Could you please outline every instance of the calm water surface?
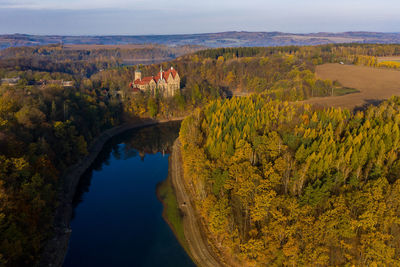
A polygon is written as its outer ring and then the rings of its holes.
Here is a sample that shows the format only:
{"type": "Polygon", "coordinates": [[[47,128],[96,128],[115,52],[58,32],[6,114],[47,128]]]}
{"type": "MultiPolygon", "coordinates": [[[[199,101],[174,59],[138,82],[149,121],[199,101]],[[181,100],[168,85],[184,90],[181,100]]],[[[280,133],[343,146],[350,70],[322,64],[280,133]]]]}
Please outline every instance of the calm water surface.
{"type": "Polygon", "coordinates": [[[195,266],[183,249],[162,217],[163,208],[156,195],[156,185],[167,178],[168,170],[168,156],[169,150],[179,131],[179,123],[168,123],[162,125],[133,130],[111,140],[105,147],[92,167],[82,178],[75,200],[74,218],[71,223],[72,233],[64,266],[189,266],[195,266]]]}

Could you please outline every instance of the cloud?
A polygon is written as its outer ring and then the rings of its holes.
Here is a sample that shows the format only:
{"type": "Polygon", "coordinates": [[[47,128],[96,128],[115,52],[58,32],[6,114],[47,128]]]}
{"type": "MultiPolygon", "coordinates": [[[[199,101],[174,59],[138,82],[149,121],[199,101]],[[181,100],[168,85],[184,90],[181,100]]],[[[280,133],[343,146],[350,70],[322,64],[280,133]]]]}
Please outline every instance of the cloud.
{"type": "Polygon", "coordinates": [[[174,12],[172,16],[169,10],[144,10],[136,13],[129,10],[114,9],[64,10],[0,9],[0,34],[13,33],[73,35],[124,35],[171,34],[215,32],[236,30],[261,31],[308,32],[331,31],[336,32],[362,30],[369,31],[398,31],[395,26],[400,24],[400,18],[396,17],[383,20],[369,17],[355,19],[351,16],[338,17],[336,13],[328,14],[307,14],[299,13],[295,10],[283,14],[263,11],[239,10],[222,13],[218,10],[210,10],[206,12],[195,10],[174,12]]]}
{"type": "Polygon", "coordinates": [[[30,9],[37,10],[41,9],[56,10],[75,10],[96,9],[119,8],[133,8],[138,5],[142,5],[147,2],[144,0],[112,0],[114,1],[106,0],[32,0],[28,1],[22,0],[0,0],[0,8],[11,8],[30,9]]]}
{"type": "Polygon", "coordinates": [[[278,1],[266,0],[205,0],[199,1],[177,0],[109,0],[0,0],[0,33],[65,34],[160,34],[193,33],[224,31],[234,30],[304,32],[365,30],[370,31],[398,31],[400,7],[398,0],[382,0],[378,3],[374,0],[336,0],[335,2],[326,0],[282,0],[278,1]],[[391,8],[386,8],[390,4],[391,8]]]}
{"type": "Polygon", "coordinates": [[[0,0],[0,8],[16,8],[20,7],[27,6],[34,4],[35,3],[31,1],[17,0],[0,0]]]}
{"type": "Polygon", "coordinates": [[[271,12],[282,15],[296,13],[315,15],[319,13],[335,13],[339,15],[362,14],[366,16],[374,16],[375,14],[395,16],[400,13],[400,3],[396,0],[334,0],[282,0],[278,1],[272,0],[203,0],[199,1],[183,0],[155,0],[151,1],[147,0],[0,0],[0,8],[13,8],[39,10],[41,9],[52,10],[79,10],[116,9],[136,11],[147,10],[167,11],[174,12],[204,12],[204,16],[208,12],[219,11],[220,14],[236,11],[249,11],[258,12],[262,11],[267,13],[271,12]]]}

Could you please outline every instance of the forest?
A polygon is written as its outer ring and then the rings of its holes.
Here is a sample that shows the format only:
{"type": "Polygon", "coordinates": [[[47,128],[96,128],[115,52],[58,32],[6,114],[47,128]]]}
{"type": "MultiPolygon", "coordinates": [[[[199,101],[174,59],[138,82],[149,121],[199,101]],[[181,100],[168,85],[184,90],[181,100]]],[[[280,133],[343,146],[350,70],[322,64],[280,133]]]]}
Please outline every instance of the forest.
{"type": "Polygon", "coordinates": [[[0,68],[10,68],[17,67],[21,70],[29,70],[55,72],[62,72],[70,74],[78,74],[83,77],[89,77],[95,73],[106,69],[121,66],[126,63],[133,64],[138,64],[143,61],[151,63],[159,62],[161,60],[166,61],[171,60],[179,56],[199,50],[199,46],[184,46],[170,47],[159,45],[119,45],[114,46],[100,45],[70,45],[66,46],[60,44],[56,45],[27,47],[14,47],[3,50],[0,50],[0,68]]]}
{"type": "MultiPolygon", "coordinates": [[[[16,85],[0,84],[0,265],[15,266],[36,266],[45,243],[52,235],[52,224],[57,196],[65,170],[86,155],[93,140],[106,129],[143,117],[166,118],[197,114],[185,121],[181,134],[185,147],[196,151],[196,159],[185,153],[185,166],[193,166],[198,176],[193,176],[197,199],[203,199],[202,213],[219,242],[239,255],[241,261],[277,263],[302,262],[306,265],[308,255],[322,264],[352,262],[397,263],[394,256],[399,254],[397,240],[396,203],[397,143],[397,99],[393,99],[379,107],[355,115],[346,110],[316,110],[279,101],[294,101],[316,96],[330,96],[332,86],[341,87],[337,82],[320,80],[314,74],[315,65],[331,62],[369,65],[367,57],[392,56],[400,55],[400,45],[368,45],[352,44],[305,47],[239,48],[204,50],[161,64],[166,69],[173,66],[181,77],[181,90],[172,99],[147,93],[133,94],[129,86],[134,74],[135,66],[121,66],[110,51],[85,54],[81,51],[65,51],[58,46],[15,48],[0,51],[0,78],[21,77],[16,85]],[[319,227],[341,244],[325,244],[316,233],[310,230],[319,227]],[[254,95],[247,98],[225,100],[235,90],[254,95]],[[43,80],[66,80],[75,82],[70,87],[49,83],[42,83],[43,80]],[[341,213],[341,209],[346,209],[346,217],[337,226],[330,219],[341,213]],[[379,185],[383,197],[370,199],[369,194],[379,185]],[[272,236],[281,226],[287,232],[281,237],[272,236]],[[307,229],[304,220],[312,222],[313,228],[307,229]],[[377,203],[383,209],[371,212],[370,207],[378,208],[377,203]],[[322,243],[320,251],[311,245],[322,243]],[[246,179],[247,171],[251,171],[251,180],[246,179]],[[380,221],[381,213],[386,214],[385,221],[380,221]],[[343,153],[347,156],[345,161],[339,160],[343,153]],[[275,259],[269,258],[276,253],[280,256],[275,259]],[[265,245],[269,250],[259,250],[265,245]],[[233,180],[232,172],[238,174],[233,180]]],[[[160,63],[141,67],[144,77],[160,70],[160,63]]]]}
{"type": "MultiPolygon", "coordinates": [[[[161,64],[164,70],[172,66],[177,69],[181,77],[182,93],[176,96],[175,101],[166,102],[159,96],[142,95],[139,97],[129,98],[129,89],[127,85],[133,78],[133,69],[119,70],[112,70],[108,72],[102,72],[94,76],[108,83],[110,88],[126,92],[125,107],[131,111],[135,110],[140,114],[145,114],[149,109],[149,102],[154,108],[156,114],[167,116],[178,109],[184,110],[185,104],[191,110],[204,105],[211,100],[230,96],[234,93],[242,93],[246,94],[257,93],[268,94],[271,98],[292,101],[301,100],[319,96],[331,96],[335,87],[344,94],[353,92],[342,86],[336,81],[322,80],[315,76],[315,66],[326,63],[338,63],[362,65],[374,67],[386,67],[383,62],[378,64],[377,56],[393,56],[400,55],[400,45],[345,44],[341,45],[304,46],[272,47],[224,48],[203,50],[184,56],[170,62],[161,64]]],[[[160,64],[145,66],[140,67],[145,76],[158,72],[160,64]]]]}
{"type": "MultiPolygon", "coordinates": [[[[315,66],[326,63],[339,63],[361,65],[376,67],[386,67],[383,62],[378,64],[377,57],[400,55],[400,45],[351,45],[329,45],[310,47],[236,48],[226,48],[206,50],[182,57],[162,65],[164,69],[172,66],[179,71],[182,78],[182,87],[181,94],[176,96],[175,101],[164,102],[160,97],[142,95],[138,97],[130,98],[128,93],[125,107],[131,111],[135,110],[140,114],[149,113],[149,106],[153,107],[153,114],[168,116],[174,111],[183,110],[185,105],[190,110],[203,105],[213,99],[228,97],[236,93],[243,95],[255,93],[268,94],[271,98],[291,101],[302,100],[312,97],[338,95],[352,93],[356,90],[345,88],[336,81],[322,80],[315,76],[315,66]]],[[[116,70],[112,74],[105,72],[99,74],[106,76],[109,83],[114,88],[129,92],[125,85],[132,79],[132,71],[126,70],[127,75],[121,74],[116,70]],[[118,76],[118,81],[113,78],[118,76]]],[[[142,66],[141,70],[147,75],[158,72],[159,67],[158,65],[142,66]]]]}
{"type": "Polygon", "coordinates": [[[183,159],[184,177],[212,239],[217,246],[229,259],[233,254],[240,266],[400,266],[400,181],[399,177],[400,165],[400,97],[394,97],[376,107],[372,106],[354,114],[345,109],[316,109],[312,106],[272,100],[267,96],[256,95],[249,97],[213,101],[183,121],[180,132],[183,159]]]}
{"type": "Polygon", "coordinates": [[[52,234],[52,220],[56,206],[57,194],[63,171],[87,154],[87,147],[95,137],[106,129],[121,124],[122,104],[98,97],[94,91],[76,90],[76,88],[66,88],[56,85],[50,85],[44,88],[39,88],[22,84],[13,87],[1,86],[0,91],[0,263],[10,266],[31,266],[38,261],[39,256],[45,242],[52,234]]]}

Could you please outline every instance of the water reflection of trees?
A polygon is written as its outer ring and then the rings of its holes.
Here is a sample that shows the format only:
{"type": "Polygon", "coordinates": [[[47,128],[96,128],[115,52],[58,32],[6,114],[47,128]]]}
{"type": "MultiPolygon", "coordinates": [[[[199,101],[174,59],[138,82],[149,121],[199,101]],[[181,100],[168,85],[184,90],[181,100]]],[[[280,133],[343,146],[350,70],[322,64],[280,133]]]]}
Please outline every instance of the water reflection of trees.
{"type": "Polygon", "coordinates": [[[118,141],[121,141],[126,145],[121,147],[124,151],[119,151],[118,147],[114,152],[114,156],[119,156],[123,159],[127,159],[135,156],[138,154],[143,160],[146,154],[154,154],[160,152],[164,154],[169,154],[172,147],[174,141],[178,136],[179,132],[180,122],[172,122],[168,123],[162,124],[156,126],[143,128],[139,130],[128,132],[118,137],[119,138],[116,143],[122,143],[118,141]]]}
{"type": "Polygon", "coordinates": [[[74,209],[82,200],[84,193],[88,192],[91,184],[93,170],[100,171],[102,170],[102,166],[111,164],[110,163],[111,156],[118,160],[124,160],[138,156],[140,156],[143,161],[146,154],[154,154],[160,152],[164,154],[170,154],[173,143],[179,134],[180,122],[169,122],[153,126],[131,130],[124,133],[113,138],[106,143],[98,156],[90,168],[85,172],[81,178],[74,197],[73,205],[74,209]]]}

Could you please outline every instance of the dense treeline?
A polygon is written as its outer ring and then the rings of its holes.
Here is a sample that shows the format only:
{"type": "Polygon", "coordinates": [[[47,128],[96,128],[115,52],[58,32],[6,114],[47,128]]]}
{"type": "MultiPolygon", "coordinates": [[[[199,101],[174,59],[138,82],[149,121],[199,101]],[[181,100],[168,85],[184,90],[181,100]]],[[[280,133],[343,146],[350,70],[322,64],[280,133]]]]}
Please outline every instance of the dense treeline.
{"type": "MultiPolygon", "coordinates": [[[[263,92],[274,98],[285,100],[301,100],[316,96],[328,96],[334,94],[334,88],[341,88],[339,84],[321,80],[315,77],[314,70],[316,65],[329,62],[341,62],[372,66],[378,65],[376,56],[387,56],[400,55],[400,45],[381,45],[346,44],[342,45],[327,45],[308,47],[291,46],[287,47],[225,48],[204,50],[191,55],[184,56],[171,62],[162,64],[164,69],[174,66],[178,71],[182,79],[182,91],[173,99],[165,99],[160,95],[141,94],[132,96],[129,84],[133,79],[134,67],[108,68],[118,66],[122,57],[136,56],[155,57],[160,47],[155,46],[153,51],[148,47],[133,49],[63,49],[59,46],[15,48],[3,51],[3,63],[12,60],[10,64],[24,70],[30,68],[35,70],[74,74],[75,81],[85,88],[92,86],[108,95],[120,97],[125,104],[125,110],[140,116],[173,116],[203,105],[211,100],[227,96],[233,93],[242,93],[263,92]],[[47,59],[43,61],[36,60],[36,57],[47,59]]],[[[154,75],[159,71],[160,65],[142,66],[143,76],[154,75]]],[[[169,56],[162,53],[158,56],[169,56]]]]}
{"type": "MultiPolygon", "coordinates": [[[[125,86],[130,82],[115,74],[122,73],[131,76],[127,72],[131,68],[123,67],[99,72],[99,68],[106,68],[114,65],[105,54],[105,60],[94,61],[104,52],[100,51],[80,57],[79,51],[66,52],[58,46],[38,48],[15,48],[16,54],[2,51],[5,56],[0,65],[0,78],[20,77],[16,85],[0,85],[0,265],[15,266],[35,265],[47,239],[52,237],[52,224],[58,191],[62,182],[60,178],[66,169],[87,154],[88,145],[104,130],[120,124],[124,118],[135,119],[136,113],[124,114],[123,103],[116,92],[120,86],[125,86]],[[59,81],[74,81],[72,86],[64,87],[59,81]],[[108,82],[107,74],[115,75],[113,80],[108,82]]],[[[148,113],[139,115],[148,117],[148,113]]]]}
{"type": "Polygon", "coordinates": [[[44,80],[48,81],[55,80],[75,81],[79,82],[81,80],[73,75],[67,74],[62,72],[58,72],[52,71],[53,72],[39,71],[33,71],[30,69],[25,71],[17,70],[11,70],[0,68],[0,77],[18,77],[20,78],[17,83],[17,85],[22,86],[27,86],[38,85],[44,80]]]}
{"type": "Polygon", "coordinates": [[[26,47],[20,47],[10,48],[0,51],[0,68],[12,68],[16,66],[22,70],[29,70],[59,72],[71,74],[77,74],[88,77],[101,70],[120,66],[126,61],[131,64],[137,62],[145,61],[150,62],[164,60],[164,61],[171,60],[184,54],[199,50],[200,48],[196,46],[186,46],[170,47],[158,45],[116,46],[99,46],[93,45],[69,46],[65,47],[61,45],[48,45],[50,46],[26,47]]]}
{"type": "Polygon", "coordinates": [[[336,63],[343,62],[349,64],[361,65],[377,67],[395,68],[399,68],[398,62],[379,62],[377,57],[400,56],[400,45],[396,44],[388,45],[364,44],[328,44],[330,45],[312,46],[313,47],[308,46],[300,47],[298,46],[254,48],[225,48],[205,50],[195,53],[202,58],[208,58],[217,59],[222,56],[226,59],[231,59],[243,57],[268,57],[277,54],[289,54],[301,59],[310,61],[315,65],[325,63],[336,63]]]}
{"type": "Polygon", "coordinates": [[[37,260],[44,243],[52,234],[52,220],[56,204],[56,196],[60,182],[60,176],[66,168],[74,163],[83,156],[87,154],[87,145],[104,130],[120,123],[121,108],[119,103],[115,103],[98,98],[95,91],[78,90],[74,88],[64,88],[56,85],[52,85],[42,88],[24,85],[17,85],[12,87],[4,86],[0,87],[0,265],[15,266],[24,266],[33,265],[37,260]]]}
{"type": "Polygon", "coordinates": [[[340,60],[350,56],[370,56],[379,57],[400,55],[400,44],[394,44],[381,45],[377,44],[350,44],[332,44],[313,46],[295,46],[273,47],[249,47],[227,48],[221,48],[204,50],[194,53],[203,58],[212,58],[216,59],[221,56],[227,59],[242,57],[264,57],[279,53],[294,54],[302,56],[306,55],[314,58],[323,57],[325,61],[332,60],[340,60]]]}
{"type": "Polygon", "coordinates": [[[276,98],[288,100],[300,100],[308,98],[312,96],[324,96],[329,95],[333,83],[317,79],[314,72],[314,64],[310,61],[304,59],[287,53],[282,54],[278,53],[268,57],[251,57],[235,58],[226,60],[222,55],[215,59],[208,58],[202,59],[196,56],[192,56],[189,60],[176,61],[177,68],[185,74],[185,85],[193,90],[197,87],[203,88],[205,83],[213,87],[226,91],[255,93],[265,92],[276,98]]]}
{"type": "Polygon", "coordinates": [[[385,62],[380,62],[377,64],[375,65],[378,67],[388,68],[395,69],[400,69],[400,62],[396,61],[383,61],[385,62]]]}
{"type": "Polygon", "coordinates": [[[209,49],[196,52],[197,55],[203,58],[212,58],[217,59],[222,56],[227,59],[242,57],[264,57],[272,55],[278,53],[287,53],[291,54],[300,50],[300,46],[285,46],[281,47],[249,47],[229,48],[225,48],[209,49]]]}
{"type": "Polygon", "coordinates": [[[55,61],[51,58],[39,57],[14,57],[16,58],[4,59],[0,60],[0,68],[5,69],[11,70],[15,69],[25,71],[31,70],[41,72],[54,72],[65,73],[73,75],[78,75],[84,77],[88,77],[97,72],[101,70],[109,68],[116,67],[120,65],[119,61],[114,59],[100,60],[85,60],[71,61],[67,59],[58,61],[55,61]]]}
{"type": "Polygon", "coordinates": [[[49,58],[55,61],[62,61],[66,60],[75,61],[100,59],[98,60],[115,59],[140,59],[163,58],[173,58],[201,49],[197,46],[183,46],[171,47],[160,45],[150,45],[119,45],[114,46],[100,45],[71,45],[67,46],[59,45],[40,46],[32,47],[15,47],[0,51],[0,59],[9,59],[26,57],[41,58],[49,58]]]}
{"type": "MultiPolygon", "coordinates": [[[[273,99],[290,100],[301,100],[317,96],[329,96],[333,94],[335,88],[341,88],[343,93],[347,93],[340,85],[334,82],[321,80],[315,77],[315,65],[331,62],[375,66],[378,56],[391,56],[400,55],[400,45],[388,45],[353,44],[349,45],[327,45],[308,47],[291,46],[287,47],[264,47],[226,48],[203,50],[190,55],[184,56],[171,62],[162,64],[164,70],[172,65],[179,73],[182,79],[182,94],[176,102],[169,105],[174,110],[178,103],[185,103],[193,108],[198,106],[202,106],[210,100],[234,93],[266,93],[273,99]]],[[[161,108],[163,101],[159,98],[151,100],[149,96],[142,98],[138,97],[130,99],[126,106],[143,114],[148,108],[147,103],[152,102],[157,103],[158,114],[163,114],[160,110],[172,110],[167,108],[161,108]]],[[[133,69],[120,76],[102,73],[100,75],[106,76],[109,84],[114,88],[129,92],[128,81],[133,79],[133,69]],[[115,85],[124,80],[124,84],[115,85]]],[[[160,64],[141,67],[144,76],[153,75],[159,71],[160,64]]]]}
{"type": "Polygon", "coordinates": [[[400,156],[400,98],[396,97],[368,110],[354,114],[342,109],[313,110],[310,106],[270,100],[262,95],[213,102],[183,121],[180,133],[185,179],[194,197],[196,205],[211,234],[215,244],[226,254],[233,255],[244,265],[271,266],[340,266],[345,265],[368,266],[400,266],[400,156]]]}
{"type": "MultiPolygon", "coordinates": [[[[274,98],[289,100],[301,100],[315,96],[327,96],[332,94],[332,88],[341,86],[330,81],[319,80],[315,76],[313,62],[287,53],[276,53],[269,57],[260,56],[226,59],[222,55],[215,59],[200,57],[196,54],[178,59],[161,65],[164,70],[172,66],[177,69],[181,78],[181,84],[182,90],[172,99],[163,99],[162,95],[141,94],[132,96],[129,84],[133,79],[134,68],[125,68],[106,71],[93,75],[91,79],[104,89],[114,92],[120,91],[124,92],[124,100],[126,109],[140,116],[146,114],[164,116],[171,116],[177,111],[190,110],[203,105],[212,100],[225,97],[237,92],[252,93],[265,93],[274,98]]],[[[141,66],[142,76],[150,76],[159,73],[160,65],[141,66]]],[[[246,50],[251,48],[242,48],[246,50]]]]}
{"type": "MultiPolygon", "coordinates": [[[[341,86],[330,81],[322,81],[315,77],[314,66],[327,62],[341,62],[363,64],[376,56],[391,56],[399,54],[399,45],[358,45],[354,44],[308,47],[242,48],[207,50],[162,64],[164,70],[172,66],[178,70],[182,80],[182,88],[172,99],[148,93],[134,94],[128,84],[133,80],[134,67],[117,67],[121,51],[68,51],[58,46],[18,48],[1,51],[0,78],[21,77],[15,86],[0,85],[0,263],[11,266],[32,265],[36,263],[45,240],[51,236],[51,223],[54,212],[56,196],[62,172],[85,155],[88,146],[98,134],[127,118],[180,116],[214,101],[207,109],[215,115],[211,118],[198,117],[190,131],[201,132],[193,142],[193,151],[199,151],[197,160],[205,160],[204,170],[213,175],[205,175],[201,167],[197,173],[206,180],[195,185],[207,205],[217,204],[212,212],[203,206],[204,215],[217,233],[223,228],[232,237],[221,236],[220,242],[243,254],[246,261],[261,257],[273,262],[269,257],[279,250],[277,263],[291,258],[282,252],[281,247],[301,237],[286,235],[269,247],[268,254],[257,254],[260,242],[267,243],[262,238],[262,228],[277,219],[269,213],[263,217],[255,214],[254,203],[258,203],[260,212],[266,200],[256,192],[271,192],[290,202],[274,202],[274,207],[287,217],[289,213],[285,205],[292,202],[308,208],[306,215],[314,220],[329,210],[321,201],[341,196],[347,202],[359,203],[345,193],[357,186],[362,190],[377,177],[385,177],[388,182],[385,193],[394,185],[396,165],[384,165],[396,152],[379,155],[375,143],[369,143],[375,150],[362,165],[345,165],[351,161],[335,163],[344,176],[334,173],[332,165],[317,170],[313,161],[321,161],[316,142],[322,142],[319,135],[326,130],[315,121],[333,115],[332,129],[335,138],[350,138],[363,122],[368,113],[353,118],[347,111],[316,112],[317,120],[308,109],[264,101],[264,97],[285,100],[299,100],[314,96],[330,95],[333,87],[341,86]],[[251,189],[225,186],[234,165],[244,168],[249,165],[256,174],[254,182],[247,184],[246,175],[237,178],[251,189]],[[232,91],[260,93],[263,97],[240,100],[221,102],[232,91]],[[261,157],[263,144],[270,143],[279,147],[279,154],[261,157]],[[243,154],[252,151],[250,163],[228,165],[229,161],[242,163],[239,141],[244,139],[243,154]],[[272,184],[255,190],[253,186],[269,175],[265,166],[271,166],[272,184]],[[296,121],[306,115],[309,124],[304,124],[304,132],[292,133],[296,121]],[[72,88],[40,81],[62,80],[75,81],[72,88]],[[241,106],[241,116],[236,116],[237,105],[241,106]],[[276,133],[264,132],[271,125],[276,133]],[[253,140],[255,131],[261,138],[253,140]],[[345,181],[343,186],[332,181],[345,181]],[[260,108],[265,113],[256,112],[255,107],[260,108]],[[284,175],[284,185],[278,180],[284,175]],[[238,228],[226,228],[225,223],[238,228]],[[299,174],[302,167],[307,175],[299,174]],[[279,120],[282,124],[267,122],[279,120]],[[294,177],[303,182],[293,182],[294,177]],[[311,175],[307,168],[314,168],[311,175]],[[250,144],[253,150],[246,150],[250,144]],[[276,111],[272,114],[268,107],[276,111]]],[[[388,255],[398,255],[398,245],[393,245],[389,235],[385,231],[384,240],[370,245],[377,246],[381,243],[388,247],[388,255]]],[[[360,237],[371,230],[357,228],[357,237],[350,236],[343,243],[344,248],[353,241],[369,250],[360,237]]],[[[323,143],[333,153],[338,147],[347,154],[351,141],[344,149],[337,139],[332,139],[337,143],[323,143]]],[[[161,65],[142,66],[143,76],[157,74],[161,65]]],[[[326,253],[337,253],[338,248],[326,244],[321,259],[326,259],[326,253]]],[[[295,219],[289,218],[285,226],[287,231],[295,231],[295,219]]],[[[345,254],[354,257],[349,262],[361,261],[355,254],[358,247],[345,254]]],[[[385,105],[395,123],[398,114],[385,105]]],[[[349,213],[357,219],[365,208],[361,207],[360,214],[349,213]]],[[[373,142],[387,142],[389,136],[373,142]]],[[[371,125],[383,125],[369,120],[371,125]]],[[[352,147],[352,154],[360,147],[352,147]]],[[[351,212],[359,208],[351,206],[351,212]]]]}

